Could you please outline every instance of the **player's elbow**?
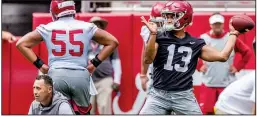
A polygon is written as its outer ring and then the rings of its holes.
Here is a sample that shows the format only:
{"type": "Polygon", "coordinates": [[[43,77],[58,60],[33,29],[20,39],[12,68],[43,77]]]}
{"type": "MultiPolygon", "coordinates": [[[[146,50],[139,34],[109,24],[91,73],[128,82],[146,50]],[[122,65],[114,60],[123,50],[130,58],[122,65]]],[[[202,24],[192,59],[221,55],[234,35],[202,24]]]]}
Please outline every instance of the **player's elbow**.
{"type": "Polygon", "coordinates": [[[151,64],[153,61],[154,60],[150,57],[146,56],[144,58],[144,63],[147,64],[151,64]]]}
{"type": "Polygon", "coordinates": [[[113,36],[109,44],[109,45],[115,48],[116,48],[120,45],[119,44],[118,40],[114,37],[113,36]]]}
{"type": "Polygon", "coordinates": [[[16,46],[16,47],[18,50],[31,49],[32,47],[32,45],[22,40],[25,40],[21,38],[21,39],[17,41],[16,46]]]}
{"type": "Polygon", "coordinates": [[[20,40],[18,40],[16,44],[16,48],[19,49],[23,47],[24,45],[22,41],[20,40]]]}
{"type": "Polygon", "coordinates": [[[151,64],[152,62],[152,60],[146,59],[144,61],[145,64],[151,64]]]}
{"type": "Polygon", "coordinates": [[[113,45],[116,47],[120,46],[119,45],[119,43],[117,39],[115,38],[113,41],[113,45]]]}
{"type": "Polygon", "coordinates": [[[229,57],[227,56],[222,55],[219,57],[219,61],[222,62],[226,62],[227,61],[229,57]]]}

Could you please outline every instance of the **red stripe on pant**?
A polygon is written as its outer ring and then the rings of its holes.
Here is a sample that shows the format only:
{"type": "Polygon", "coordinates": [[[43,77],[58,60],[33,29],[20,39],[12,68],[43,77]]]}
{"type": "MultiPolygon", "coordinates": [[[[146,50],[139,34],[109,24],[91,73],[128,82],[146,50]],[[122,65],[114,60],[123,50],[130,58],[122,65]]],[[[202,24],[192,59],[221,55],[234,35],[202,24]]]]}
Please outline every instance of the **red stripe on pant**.
{"type": "Polygon", "coordinates": [[[79,115],[84,115],[89,112],[92,108],[92,105],[91,104],[87,107],[78,106],[73,100],[69,100],[69,102],[71,105],[75,112],[79,112],[81,114],[79,115]]]}

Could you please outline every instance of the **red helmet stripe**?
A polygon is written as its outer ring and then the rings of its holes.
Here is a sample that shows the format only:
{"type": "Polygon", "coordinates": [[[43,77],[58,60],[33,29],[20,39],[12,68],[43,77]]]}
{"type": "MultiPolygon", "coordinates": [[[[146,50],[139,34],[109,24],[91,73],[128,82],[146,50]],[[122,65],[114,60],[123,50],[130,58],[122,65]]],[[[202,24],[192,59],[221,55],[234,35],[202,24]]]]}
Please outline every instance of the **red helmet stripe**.
{"type": "Polygon", "coordinates": [[[69,6],[61,8],[56,11],[56,14],[58,14],[64,11],[69,10],[75,10],[75,6],[69,6]]]}

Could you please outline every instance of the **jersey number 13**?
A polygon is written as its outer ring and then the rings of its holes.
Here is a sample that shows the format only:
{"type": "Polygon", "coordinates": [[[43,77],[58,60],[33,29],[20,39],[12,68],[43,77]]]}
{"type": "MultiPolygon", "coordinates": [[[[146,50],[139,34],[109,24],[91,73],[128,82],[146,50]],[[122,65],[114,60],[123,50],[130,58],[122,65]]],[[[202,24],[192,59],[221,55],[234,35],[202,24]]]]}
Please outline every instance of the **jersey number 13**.
{"type": "Polygon", "coordinates": [[[181,60],[185,63],[184,66],[179,65],[181,64],[175,64],[173,67],[172,64],[175,51],[175,45],[173,44],[169,46],[168,45],[167,51],[168,49],[169,53],[167,61],[165,65],[164,64],[164,69],[172,71],[175,68],[176,71],[181,72],[186,72],[188,69],[188,65],[190,62],[192,53],[192,49],[188,47],[182,46],[181,45],[178,49],[178,52],[181,53],[187,52],[187,55],[182,57],[181,60]]]}

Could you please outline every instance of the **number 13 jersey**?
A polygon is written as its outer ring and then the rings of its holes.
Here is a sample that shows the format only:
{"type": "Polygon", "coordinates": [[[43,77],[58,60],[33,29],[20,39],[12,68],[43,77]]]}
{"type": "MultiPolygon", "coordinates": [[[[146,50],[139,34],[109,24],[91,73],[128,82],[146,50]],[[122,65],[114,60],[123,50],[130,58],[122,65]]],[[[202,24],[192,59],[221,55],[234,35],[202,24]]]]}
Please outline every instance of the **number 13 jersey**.
{"type": "Polygon", "coordinates": [[[196,69],[198,58],[200,56],[202,47],[205,45],[205,41],[203,39],[199,39],[192,37],[191,37],[187,32],[185,37],[181,39],[178,38],[173,35],[172,32],[166,32],[166,35],[163,31],[163,33],[158,33],[156,40],[159,46],[158,49],[156,56],[153,62],[154,69],[153,76],[154,74],[153,79],[154,80],[153,85],[155,88],[164,90],[169,91],[181,91],[186,90],[192,88],[193,84],[192,80],[193,80],[192,76],[196,69]]]}
{"type": "Polygon", "coordinates": [[[83,21],[75,20],[74,18],[70,17],[63,17],[56,21],[49,23],[46,25],[41,25],[36,28],[36,29],[41,35],[46,44],[48,51],[48,60],[50,69],[55,68],[60,68],[81,69],[85,69],[85,66],[86,68],[88,62],[87,57],[88,48],[90,43],[90,41],[94,35],[94,34],[98,28],[94,24],[85,22],[83,21]]]}

